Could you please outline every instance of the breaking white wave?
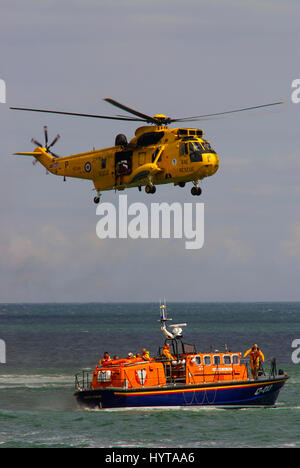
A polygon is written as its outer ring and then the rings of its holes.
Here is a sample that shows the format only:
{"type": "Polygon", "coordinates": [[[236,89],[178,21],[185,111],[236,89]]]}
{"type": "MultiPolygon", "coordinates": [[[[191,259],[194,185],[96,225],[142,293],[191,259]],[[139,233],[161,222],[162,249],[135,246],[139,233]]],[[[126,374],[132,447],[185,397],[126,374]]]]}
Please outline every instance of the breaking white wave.
{"type": "Polygon", "coordinates": [[[74,383],[74,377],[70,375],[48,375],[34,374],[30,375],[10,374],[3,375],[3,373],[0,377],[0,389],[24,387],[28,388],[51,387],[55,387],[72,386],[74,383]]]}

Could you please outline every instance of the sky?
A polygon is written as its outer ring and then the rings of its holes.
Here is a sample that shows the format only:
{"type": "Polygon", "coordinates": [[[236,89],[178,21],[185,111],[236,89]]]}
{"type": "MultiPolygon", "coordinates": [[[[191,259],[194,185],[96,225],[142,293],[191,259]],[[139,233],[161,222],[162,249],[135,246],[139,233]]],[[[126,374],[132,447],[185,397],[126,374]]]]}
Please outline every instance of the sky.
{"type": "MultiPolygon", "coordinates": [[[[1,227],[0,234],[0,302],[149,302],[156,302],[164,297],[170,301],[300,301],[300,192],[299,105],[291,102],[292,81],[300,77],[299,5],[297,1],[264,0],[248,2],[233,0],[139,0],[5,1],[1,3],[0,32],[1,78],[6,84],[6,103],[0,103],[0,147],[1,151],[0,192],[1,227]],[[92,181],[49,176],[41,165],[33,166],[30,158],[12,155],[18,151],[32,151],[31,138],[43,139],[43,124],[48,126],[49,136],[62,135],[54,151],[63,156],[111,146],[118,132],[133,138],[137,123],[112,121],[13,111],[8,106],[48,108],[76,112],[114,115],[119,112],[104,101],[107,96],[150,115],[161,113],[172,117],[205,114],[284,100],[285,104],[276,108],[203,121],[197,124],[220,156],[220,168],[215,175],[203,181],[201,198],[191,197],[189,183],[184,189],[170,185],[159,186],[155,195],[150,196],[135,189],[126,190],[128,203],[141,202],[149,206],[151,202],[204,202],[205,238],[203,248],[196,250],[185,250],[183,239],[99,239],[96,234],[97,217],[92,181]]],[[[103,192],[102,201],[118,205],[118,192],[103,192]]]]}

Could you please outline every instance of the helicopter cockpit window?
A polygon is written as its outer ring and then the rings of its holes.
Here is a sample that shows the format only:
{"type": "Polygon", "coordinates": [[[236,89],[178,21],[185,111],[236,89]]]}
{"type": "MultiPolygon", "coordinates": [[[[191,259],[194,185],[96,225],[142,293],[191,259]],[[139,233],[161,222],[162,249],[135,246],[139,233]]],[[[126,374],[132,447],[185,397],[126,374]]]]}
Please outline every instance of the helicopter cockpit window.
{"type": "MultiPolygon", "coordinates": [[[[156,148],[156,149],[152,155],[152,163],[154,162],[161,148],[162,147],[160,147],[156,148]]],[[[157,162],[160,162],[161,160],[162,154],[161,154],[157,162]]]]}
{"type": "Polygon", "coordinates": [[[204,148],[206,152],[215,153],[215,152],[208,141],[204,141],[203,140],[202,145],[204,148]]]}
{"type": "Polygon", "coordinates": [[[179,151],[180,156],[184,156],[188,153],[187,152],[185,148],[186,144],[185,143],[181,143],[180,146],[180,153],[179,151]]]}
{"type": "Polygon", "coordinates": [[[194,141],[189,143],[189,150],[190,158],[191,162],[198,162],[202,161],[202,153],[204,152],[202,147],[199,142],[194,141]]]}

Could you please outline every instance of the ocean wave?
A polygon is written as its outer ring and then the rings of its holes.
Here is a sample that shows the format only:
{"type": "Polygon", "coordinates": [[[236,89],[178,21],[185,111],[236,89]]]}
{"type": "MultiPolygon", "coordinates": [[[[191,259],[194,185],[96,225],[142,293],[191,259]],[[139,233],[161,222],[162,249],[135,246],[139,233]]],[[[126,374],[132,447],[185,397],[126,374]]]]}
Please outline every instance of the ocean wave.
{"type": "Polygon", "coordinates": [[[45,375],[37,374],[31,375],[9,374],[5,375],[1,374],[0,377],[0,389],[15,388],[19,388],[23,387],[28,388],[51,387],[55,387],[74,386],[74,377],[69,375],[45,375]]]}

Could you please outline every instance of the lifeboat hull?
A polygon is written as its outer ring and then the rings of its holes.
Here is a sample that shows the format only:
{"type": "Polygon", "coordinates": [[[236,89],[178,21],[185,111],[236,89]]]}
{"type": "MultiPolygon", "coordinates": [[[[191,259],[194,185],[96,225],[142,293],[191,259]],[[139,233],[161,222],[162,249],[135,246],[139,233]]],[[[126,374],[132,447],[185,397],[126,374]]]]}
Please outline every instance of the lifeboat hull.
{"type": "Polygon", "coordinates": [[[217,383],[194,385],[168,385],[163,387],[141,388],[129,389],[108,387],[104,389],[78,390],[75,394],[78,405],[88,408],[98,408],[102,409],[117,408],[170,407],[215,406],[223,407],[274,406],[280,391],[288,379],[288,376],[279,376],[271,379],[261,379],[254,381],[236,381],[217,383]]]}

